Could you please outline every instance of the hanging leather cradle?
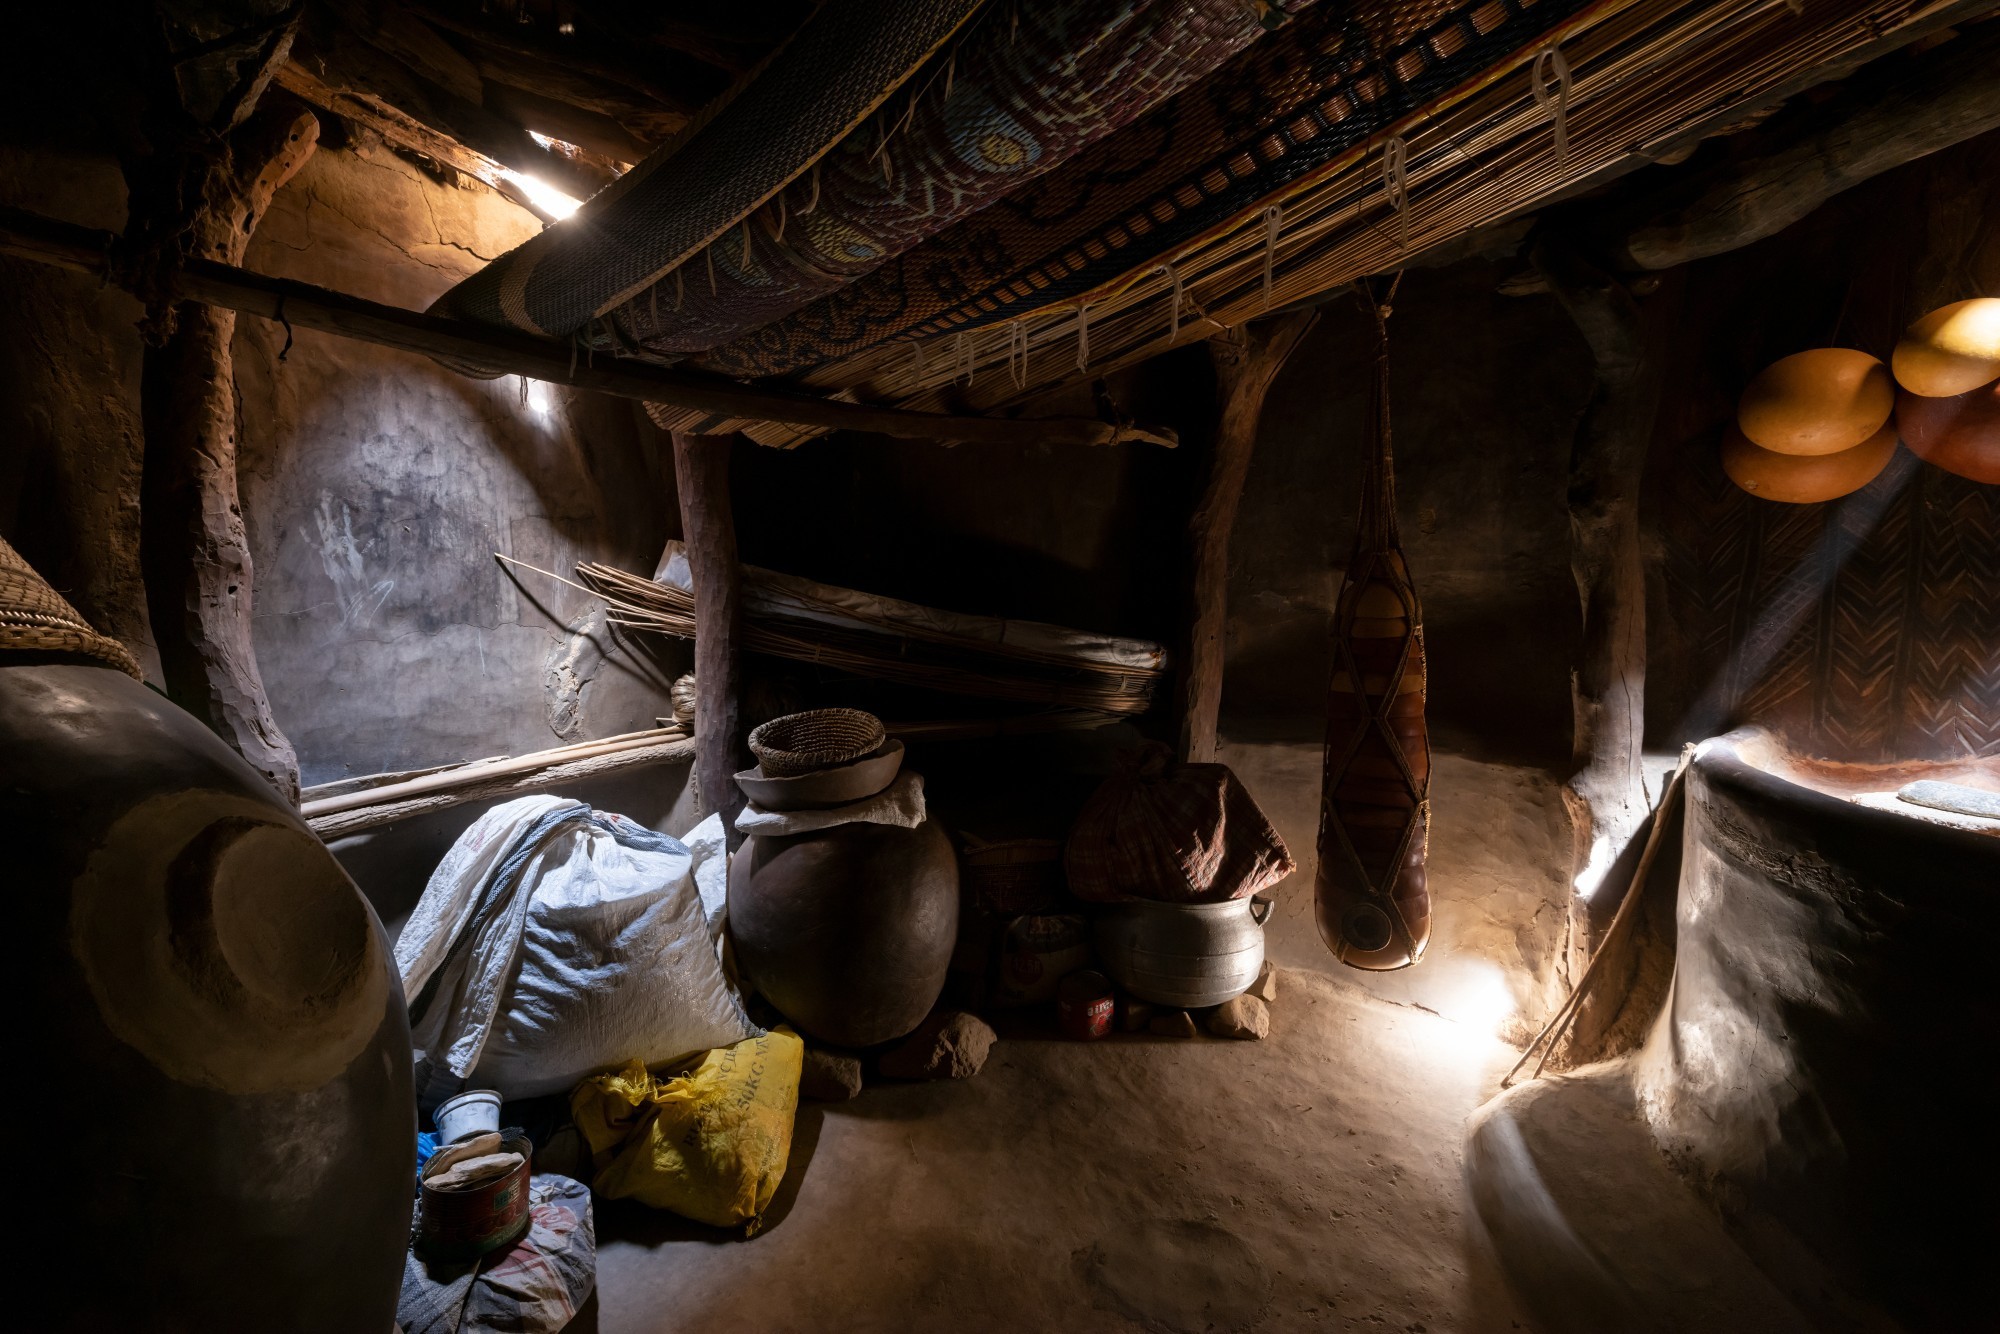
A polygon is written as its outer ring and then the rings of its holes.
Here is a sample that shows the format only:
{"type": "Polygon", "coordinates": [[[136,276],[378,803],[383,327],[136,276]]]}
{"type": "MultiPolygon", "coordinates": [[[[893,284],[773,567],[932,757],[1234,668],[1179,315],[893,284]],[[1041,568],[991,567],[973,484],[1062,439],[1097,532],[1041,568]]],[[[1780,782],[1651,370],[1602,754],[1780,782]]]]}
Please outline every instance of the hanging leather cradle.
{"type": "Polygon", "coordinates": [[[1360,285],[1376,330],[1367,458],[1358,531],[1335,609],[1333,669],[1328,694],[1315,904],[1321,939],[1341,962],[1366,970],[1390,970],[1416,963],[1428,944],[1431,916],[1426,881],[1430,755],[1425,717],[1425,658],[1420,605],[1397,537],[1388,391],[1387,304],[1360,285]]]}

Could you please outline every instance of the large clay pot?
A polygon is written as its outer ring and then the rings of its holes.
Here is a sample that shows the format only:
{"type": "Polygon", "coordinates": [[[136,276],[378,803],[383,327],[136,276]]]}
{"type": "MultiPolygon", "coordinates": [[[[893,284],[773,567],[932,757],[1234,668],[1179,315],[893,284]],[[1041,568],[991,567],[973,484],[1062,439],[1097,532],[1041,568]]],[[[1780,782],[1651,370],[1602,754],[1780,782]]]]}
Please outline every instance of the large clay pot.
{"type": "Polygon", "coordinates": [[[806,834],[751,837],[732,861],[727,918],[737,960],[752,985],[804,1033],[834,1046],[860,1048],[906,1036],[929,1014],[942,991],[958,927],[958,870],[952,845],[935,818],[913,828],[856,822],[806,834]]]}
{"type": "Polygon", "coordinates": [[[410,1221],[415,1135],[410,1045],[403,998],[379,921],[331,855],[254,771],[194,719],[116,669],[19,652],[0,655],[0,844],[7,866],[12,997],[28,1052],[13,1074],[29,1129],[17,1132],[16,1193],[39,1247],[80,1259],[18,1283],[13,1327],[58,1330],[183,1330],[388,1331],[393,1321],[410,1221]]]}
{"type": "Polygon", "coordinates": [[[1263,924],[1274,906],[1268,901],[1247,897],[1218,903],[1184,904],[1138,900],[1100,907],[1096,912],[1095,937],[1100,964],[1122,988],[1141,1000],[1188,1009],[1218,1005],[1242,993],[1255,981],[1264,959],[1263,924]]]}

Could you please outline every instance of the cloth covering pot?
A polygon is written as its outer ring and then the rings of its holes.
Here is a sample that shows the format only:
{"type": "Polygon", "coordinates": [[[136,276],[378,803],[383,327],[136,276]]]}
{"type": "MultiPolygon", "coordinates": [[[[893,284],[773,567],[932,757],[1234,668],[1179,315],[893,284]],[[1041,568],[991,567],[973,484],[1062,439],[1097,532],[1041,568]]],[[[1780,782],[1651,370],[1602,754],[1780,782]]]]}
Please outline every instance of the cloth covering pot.
{"type": "Polygon", "coordinates": [[[532,1176],[529,1186],[529,1229],[515,1244],[471,1262],[452,1264],[426,1260],[413,1250],[407,1256],[396,1322],[402,1334],[559,1334],[589,1300],[595,1288],[596,1258],[593,1209],[588,1186],[558,1174],[532,1176]]]}
{"type": "Polygon", "coordinates": [[[1222,764],[1172,764],[1170,750],[1161,743],[1150,743],[1120,757],[1120,770],[1102,784],[1077,819],[1065,849],[1065,867],[1072,894],[1089,901],[1117,902],[1135,898],[1178,903],[1221,902],[1253,895],[1289,875],[1296,867],[1281,837],[1234,773],[1222,764]]]}

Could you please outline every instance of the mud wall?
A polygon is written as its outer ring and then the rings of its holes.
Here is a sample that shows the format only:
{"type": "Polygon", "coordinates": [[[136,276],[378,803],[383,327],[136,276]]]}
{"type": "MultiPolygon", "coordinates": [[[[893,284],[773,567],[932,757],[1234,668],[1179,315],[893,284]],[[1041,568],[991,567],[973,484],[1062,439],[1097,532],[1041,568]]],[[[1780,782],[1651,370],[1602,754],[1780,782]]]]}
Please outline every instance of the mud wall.
{"type": "MultiPolygon", "coordinates": [[[[665,686],[687,655],[649,651],[612,634],[591,599],[548,578],[501,565],[497,552],[567,576],[580,559],[650,570],[678,520],[667,442],[630,403],[518,380],[473,381],[420,358],[246,317],[238,321],[239,480],[256,570],[253,634],[275,716],[298,750],[305,783],[441,764],[649,727],[667,708],[665,686]]],[[[0,259],[0,294],[20,316],[0,326],[0,428],[9,442],[0,471],[0,529],[98,624],[146,656],[151,647],[138,566],[138,305],[81,277],[0,259]]],[[[421,309],[460,277],[539,229],[535,217],[476,183],[438,181],[377,143],[347,140],[329,123],[320,148],[263,219],[246,259],[249,268],[421,309]]],[[[123,186],[114,163],[83,145],[0,148],[0,201],[113,230],[123,225],[123,186]]]]}
{"type": "MultiPolygon", "coordinates": [[[[237,358],[242,417],[240,482],[259,579],[255,640],[274,710],[300,751],[309,782],[539,748],[654,725],[673,663],[616,641],[585,594],[495,559],[498,553],[568,577],[579,559],[650,571],[677,519],[667,443],[632,404],[509,378],[481,381],[451,373],[423,358],[300,330],[284,357],[285,328],[247,318],[238,322],[237,358]]],[[[379,150],[320,152],[279,196],[252,243],[248,267],[407,307],[423,309],[460,277],[539,230],[535,218],[482,188],[443,187],[400,158],[379,150]]]]}

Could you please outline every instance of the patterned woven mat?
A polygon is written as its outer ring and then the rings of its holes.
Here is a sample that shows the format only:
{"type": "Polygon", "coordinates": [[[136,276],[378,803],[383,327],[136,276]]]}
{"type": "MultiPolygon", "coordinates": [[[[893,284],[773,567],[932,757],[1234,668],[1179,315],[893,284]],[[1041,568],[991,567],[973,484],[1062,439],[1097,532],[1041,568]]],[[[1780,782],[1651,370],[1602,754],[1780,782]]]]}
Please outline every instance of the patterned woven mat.
{"type": "Polygon", "coordinates": [[[4,539],[0,539],[0,650],[67,653],[86,656],[138,678],[141,674],[135,658],[122,644],[96,632],[4,539]]]}
{"type": "Polygon", "coordinates": [[[711,120],[663,148],[564,221],[495,261],[444,295],[435,310],[454,317],[541,334],[567,335],[712,244],[799,176],[873,113],[956,33],[982,0],[846,0],[822,7],[711,120]]]}
{"type": "Polygon", "coordinates": [[[738,377],[790,373],[897,338],[919,338],[989,325],[1080,294],[1136,267],[1165,257],[1465,80],[1587,7],[1588,0],[1431,0],[1413,5],[1369,0],[1358,6],[1323,5],[1270,36],[1203,83],[1041,180],[845,288],[700,359],[709,368],[738,377]]]}
{"type": "MultiPolygon", "coordinates": [[[[1114,371],[1345,285],[1357,277],[1394,271],[1415,256],[1536,208],[1715,133],[1744,115],[1989,7],[1988,0],[1823,0],[1799,12],[1770,0],[1598,0],[1306,174],[1171,252],[1173,272],[1139,248],[1119,254],[1113,275],[1071,300],[1016,305],[1005,323],[923,339],[898,337],[796,375],[801,390],[921,411],[984,414],[1114,371]],[[1537,94],[1536,73],[1556,46],[1571,71],[1566,154],[1557,141],[1561,103],[1537,94]],[[1391,147],[1406,166],[1401,202],[1392,186],[1391,147]]],[[[817,431],[661,407],[655,417],[667,428],[705,432],[741,430],[761,444],[790,448],[817,431]]]]}
{"type": "MultiPolygon", "coordinates": [[[[1031,0],[1027,4],[991,7],[921,74],[816,165],[698,257],[615,309],[589,339],[596,349],[663,356],[701,352],[789,314],[877,269],[888,260],[1035,179],[1199,81],[1264,33],[1258,14],[1241,0],[1031,0]]],[[[1290,0],[1286,10],[1304,11],[1313,0],[1290,0]]]]}

